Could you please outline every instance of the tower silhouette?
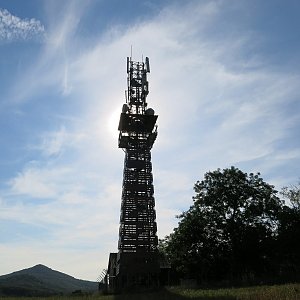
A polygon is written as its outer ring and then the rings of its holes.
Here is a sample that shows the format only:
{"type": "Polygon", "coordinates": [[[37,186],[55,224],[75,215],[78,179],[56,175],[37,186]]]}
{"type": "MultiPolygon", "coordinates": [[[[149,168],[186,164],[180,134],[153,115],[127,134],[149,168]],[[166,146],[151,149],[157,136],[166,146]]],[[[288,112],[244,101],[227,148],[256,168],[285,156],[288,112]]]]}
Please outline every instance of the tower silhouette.
{"type": "Polygon", "coordinates": [[[149,87],[146,74],[150,72],[149,60],[147,56],[144,62],[134,62],[131,58],[127,58],[127,82],[126,101],[123,105],[118,128],[119,132],[118,146],[123,149],[125,153],[123,179],[120,221],[118,249],[118,253],[111,253],[110,258],[108,272],[110,288],[120,290],[143,287],[157,287],[159,283],[159,262],[157,246],[158,244],[154,192],[151,157],[151,149],[157,136],[157,126],[156,124],[157,116],[152,108],[147,108],[147,104],[146,99],[149,92],[149,87]]]}

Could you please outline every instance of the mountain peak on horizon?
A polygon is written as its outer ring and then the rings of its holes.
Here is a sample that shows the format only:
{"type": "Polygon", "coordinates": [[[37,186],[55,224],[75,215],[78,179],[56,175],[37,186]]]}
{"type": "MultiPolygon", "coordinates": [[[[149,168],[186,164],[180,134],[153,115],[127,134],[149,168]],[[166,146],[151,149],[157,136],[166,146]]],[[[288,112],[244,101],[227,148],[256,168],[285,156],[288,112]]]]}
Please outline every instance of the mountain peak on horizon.
{"type": "MultiPolygon", "coordinates": [[[[30,270],[43,271],[47,271],[51,272],[49,271],[57,272],[65,274],[65,273],[62,272],[51,268],[45,265],[41,264],[36,264],[38,265],[35,265],[31,267],[24,269],[21,271],[26,270],[30,270]]],[[[70,276],[69,274],[68,276],[70,276]]]]}
{"type": "Polygon", "coordinates": [[[38,273],[43,272],[41,273],[47,272],[45,273],[50,272],[48,273],[55,272],[60,273],[65,275],[68,276],[73,277],[64,273],[53,269],[45,265],[41,264],[38,264],[31,267],[26,268],[16,271],[3,275],[0,276],[0,277],[5,276],[10,276],[20,274],[27,274],[38,273]]]}
{"type": "Polygon", "coordinates": [[[31,267],[27,268],[28,269],[44,269],[51,270],[53,269],[45,265],[41,264],[36,264],[38,265],[35,265],[31,267]]]}
{"type": "Polygon", "coordinates": [[[35,265],[31,268],[50,268],[42,264],[38,264],[36,265],[35,265]]]}
{"type": "Polygon", "coordinates": [[[35,266],[17,271],[12,273],[0,276],[0,295],[5,293],[5,289],[13,290],[12,289],[24,291],[23,295],[54,294],[63,293],[70,293],[75,290],[90,291],[96,291],[98,288],[98,283],[74,278],[74,277],[69,275],[52,269],[42,264],[37,264],[35,266]]]}

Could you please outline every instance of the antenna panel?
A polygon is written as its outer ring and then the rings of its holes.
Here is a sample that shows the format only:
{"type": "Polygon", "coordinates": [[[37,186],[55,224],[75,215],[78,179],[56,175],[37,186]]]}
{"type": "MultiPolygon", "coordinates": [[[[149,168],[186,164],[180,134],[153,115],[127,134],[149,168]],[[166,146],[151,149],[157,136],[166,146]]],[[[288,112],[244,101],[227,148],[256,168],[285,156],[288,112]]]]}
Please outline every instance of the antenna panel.
{"type": "Polygon", "coordinates": [[[149,59],[147,56],[145,59],[146,69],[147,73],[150,73],[150,68],[149,59]]]}

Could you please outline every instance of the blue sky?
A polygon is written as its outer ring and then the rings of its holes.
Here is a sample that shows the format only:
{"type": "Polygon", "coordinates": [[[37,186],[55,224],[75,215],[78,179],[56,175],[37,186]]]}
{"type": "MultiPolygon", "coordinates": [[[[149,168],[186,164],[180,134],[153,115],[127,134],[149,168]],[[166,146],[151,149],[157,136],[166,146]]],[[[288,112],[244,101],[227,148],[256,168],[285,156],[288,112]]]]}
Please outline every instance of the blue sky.
{"type": "Polygon", "coordinates": [[[170,233],[177,221],[175,216],[192,205],[193,184],[202,179],[205,172],[234,165],[245,172],[260,172],[263,178],[280,190],[282,186],[297,183],[299,179],[300,151],[300,85],[300,2],[296,0],[251,0],[120,1],[0,0],[0,141],[0,275],[41,263],[79,278],[95,280],[107,264],[109,252],[117,251],[118,229],[124,153],[117,146],[117,126],[126,87],[126,60],[132,44],[134,61],[149,55],[151,65],[149,104],[158,113],[159,135],[152,152],[158,229],[160,239],[170,233]]]}

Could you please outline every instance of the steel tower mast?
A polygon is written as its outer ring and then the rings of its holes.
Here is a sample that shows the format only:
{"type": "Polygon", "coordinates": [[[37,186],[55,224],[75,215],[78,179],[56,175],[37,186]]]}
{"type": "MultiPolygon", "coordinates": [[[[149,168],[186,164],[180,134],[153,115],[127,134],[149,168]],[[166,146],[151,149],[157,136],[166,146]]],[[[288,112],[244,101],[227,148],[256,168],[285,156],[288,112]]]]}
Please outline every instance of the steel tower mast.
{"type": "Polygon", "coordinates": [[[157,128],[156,121],[158,116],[154,114],[153,108],[147,108],[146,98],[149,92],[149,87],[146,74],[150,72],[149,60],[147,56],[144,62],[134,62],[129,56],[127,59],[127,81],[126,102],[123,106],[118,129],[120,131],[119,135],[118,146],[124,150],[125,154],[123,180],[118,249],[118,253],[111,263],[115,263],[115,277],[111,278],[111,282],[117,289],[122,290],[127,288],[142,287],[157,287],[159,283],[159,261],[157,249],[158,242],[153,181],[151,157],[151,149],[157,136],[157,128]]]}

